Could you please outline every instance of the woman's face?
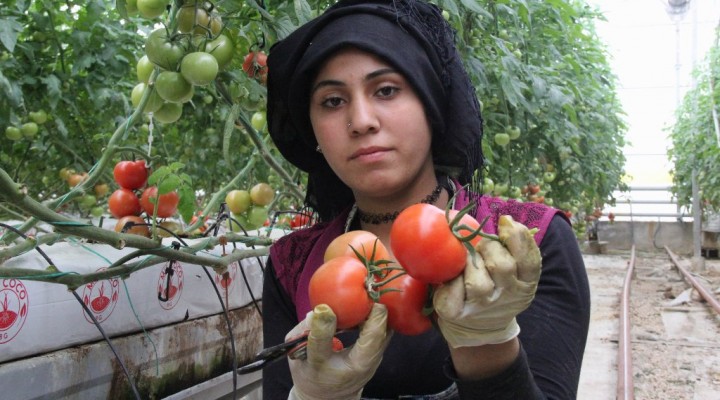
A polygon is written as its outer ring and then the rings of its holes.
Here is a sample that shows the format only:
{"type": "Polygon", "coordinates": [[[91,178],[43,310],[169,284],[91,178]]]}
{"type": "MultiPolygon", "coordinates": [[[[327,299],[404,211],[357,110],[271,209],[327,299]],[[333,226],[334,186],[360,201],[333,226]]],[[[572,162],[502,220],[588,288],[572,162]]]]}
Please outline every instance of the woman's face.
{"type": "Polygon", "coordinates": [[[431,152],[431,134],[422,103],[404,76],[380,59],[369,53],[352,48],[335,53],[320,70],[311,88],[310,115],[315,135],[324,157],[338,177],[352,189],[356,196],[380,197],[393,195],[405,191],[422,177],[435,181],[431,152]]]}

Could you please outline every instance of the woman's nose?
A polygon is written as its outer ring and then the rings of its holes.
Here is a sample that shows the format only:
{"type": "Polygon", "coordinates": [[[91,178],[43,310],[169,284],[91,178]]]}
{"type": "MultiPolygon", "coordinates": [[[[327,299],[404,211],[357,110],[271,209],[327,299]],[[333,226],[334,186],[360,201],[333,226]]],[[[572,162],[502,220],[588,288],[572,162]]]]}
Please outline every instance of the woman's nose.
{"type": "Polygon", "coordinates": [[[350,114],[348,122],[348,131],[354,135],[359,135],[376,132],[379,128],[379,120],[373,106],[372,101],[363,98],[361,99],[356,98],[351,104],[350,110],[350,114]]]}

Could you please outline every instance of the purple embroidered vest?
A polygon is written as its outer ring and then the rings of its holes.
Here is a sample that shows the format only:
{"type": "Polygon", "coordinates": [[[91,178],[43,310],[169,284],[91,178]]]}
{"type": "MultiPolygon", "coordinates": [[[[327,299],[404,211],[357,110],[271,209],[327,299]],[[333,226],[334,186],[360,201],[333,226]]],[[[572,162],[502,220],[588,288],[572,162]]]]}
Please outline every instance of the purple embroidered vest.
{"type": "MultiPolygon", "coordinates": [[[[302,320],[311,309],[308,296],[308,287],[311,276],[322,264],[325,250],[332,240],[344,232],[344,227],[350,207],[332,221],[321,223],[309,228],[296,231],[278,240],[270,249],[270,257],[278,280],[294,303],[298,320],[302,320]]],[[[488,222],[485,224],[484,231],[491,234],[496,234],[497,222],[500,215],[509,215],[529,228],[539,228],[534,237],[537,244],[539,245],[552,218],[559,210],[537,203],[526,203],[484,196],[477,199],[478,206],[472,215],[479,221],[489,216],[488,222]]],[[[468,204],[469,197],[460,192],[456,197],[454,208],[461,209],[468,204]]]]}

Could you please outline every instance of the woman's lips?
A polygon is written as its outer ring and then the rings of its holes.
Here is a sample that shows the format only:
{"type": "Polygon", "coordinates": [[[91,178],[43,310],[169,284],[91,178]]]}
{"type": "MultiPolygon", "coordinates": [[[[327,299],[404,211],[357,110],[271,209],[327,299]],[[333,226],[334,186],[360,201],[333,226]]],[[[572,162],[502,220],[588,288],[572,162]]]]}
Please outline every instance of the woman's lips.
{"type": "Polygon", "coordinates": [[[387,148],[375,146],[371,147],[368,147],[360,149],[353,153],[350,158],[352,160],[359,159],[364,161],[368,161],[380,158],[390,149],[387,148]]]}

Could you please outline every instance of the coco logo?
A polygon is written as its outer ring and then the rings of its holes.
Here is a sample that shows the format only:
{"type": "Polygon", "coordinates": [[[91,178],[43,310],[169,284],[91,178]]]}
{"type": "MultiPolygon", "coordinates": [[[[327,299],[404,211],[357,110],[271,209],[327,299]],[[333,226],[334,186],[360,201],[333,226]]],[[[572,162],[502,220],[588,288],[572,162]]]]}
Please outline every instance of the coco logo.
{"type": "MultiPolygon", "coordinates": [[[[85,304],[99,323],[108,319],[112,313],[118,301],[119,295],[119,278],[112,278],[104,280],[91,282],[85,285],[82,298],[85,304]]],[[[84,316],[88,322],[93,323],[92,318],[84,311],[84,316]]],[[[107,268],[99,268],[97,272],[105,270],[107,268]]]]}
{"type": "Polygon", "coordinates": [[[184,274],[183,269],[180,263],[176,261],[170,261],[165,268],[160,271],[157,287],[158,299],[161,308],[168,310],[173,309],[180,299],[183,291],[184,283],[184,274]]]}
{"type": "Polygon", "coordinates": [[[20,280],[12,279],[3,279],[0,285],[0,344],[10,342],[19,332],[23,326],[27,318],[29,309],[29,298],[27,290],[25,286],[20,280]]]}

